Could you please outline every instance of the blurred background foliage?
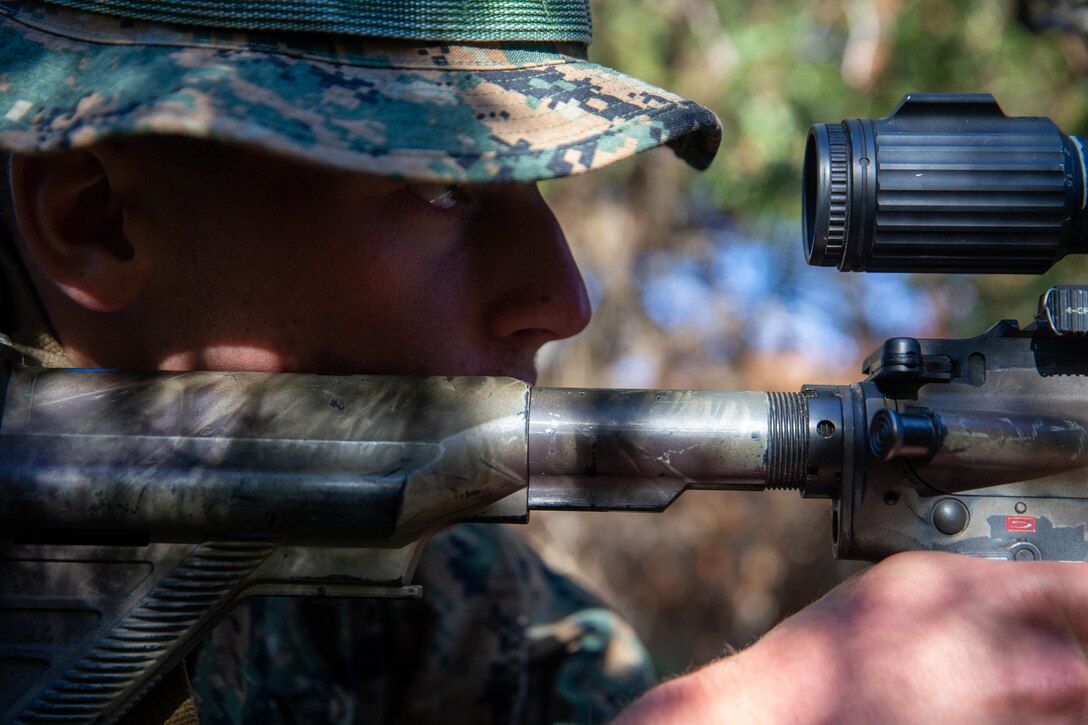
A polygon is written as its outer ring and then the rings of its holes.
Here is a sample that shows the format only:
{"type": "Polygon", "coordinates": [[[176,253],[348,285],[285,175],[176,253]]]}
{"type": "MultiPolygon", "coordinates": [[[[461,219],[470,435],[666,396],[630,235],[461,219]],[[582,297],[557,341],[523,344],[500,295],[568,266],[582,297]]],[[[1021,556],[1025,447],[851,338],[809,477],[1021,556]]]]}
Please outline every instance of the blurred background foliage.
{"type": "MultiPolygon", "coordinates": [[[[594,0],[595,38],[590,57],[712,107],[724,123],[724,141],[716,163],[705,173],[692,172],[662,149],[588,176],[555,182],[545,188],[583,269],[595,310],[594,321],[580,337],[544,348],[541,385],[796,390],[803,384],[857,382],[862,358],[886,336],[974,336],[1004,316],[1030,322],[1038,296],[1049,284],[1088,281],[1088,267],[1080,257],[1066,259],[1043,277],[844,274],[805,266],[801,247],[800,178],[806,131],[812,123],[888,115],[906,92],[990,92],[1008,114],[1050,116],[1067,134],[1088,135],[1088,47],[1075,29],[1088,23],[1084,2],[894,0],[594,0]]],[[[794,492],[759,494],[688,492],[665,514],[537,514],[529,531],[554,563],[593,584],[631,618],[647,640],[663,675],[681,672],[753,640],[782,617],[812,600],[860,565],[831,561],[827,503],[801,500],[794,492]]]]}

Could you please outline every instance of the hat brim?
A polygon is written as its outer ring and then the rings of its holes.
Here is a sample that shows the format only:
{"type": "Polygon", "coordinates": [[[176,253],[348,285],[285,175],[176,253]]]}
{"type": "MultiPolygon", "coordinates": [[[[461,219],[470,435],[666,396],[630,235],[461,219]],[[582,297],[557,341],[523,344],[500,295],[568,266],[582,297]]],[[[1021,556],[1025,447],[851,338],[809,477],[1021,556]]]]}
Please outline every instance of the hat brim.
{"type": "Polygon", "coordinates": [[[179,28],[27,3],[0,7],[0,149],[28,153],[83,147],[108,139],[145,134],[175,134],[239,143],[342,168],[387,176],[446,182],[531,181],[587,172],[656,146],[667,145],[692,166],[704,169],[714,157],[722,133],[716,116],[697,104],[580,57],[574,45],[443,45],[306,35],[269,37],[179,28]]]}

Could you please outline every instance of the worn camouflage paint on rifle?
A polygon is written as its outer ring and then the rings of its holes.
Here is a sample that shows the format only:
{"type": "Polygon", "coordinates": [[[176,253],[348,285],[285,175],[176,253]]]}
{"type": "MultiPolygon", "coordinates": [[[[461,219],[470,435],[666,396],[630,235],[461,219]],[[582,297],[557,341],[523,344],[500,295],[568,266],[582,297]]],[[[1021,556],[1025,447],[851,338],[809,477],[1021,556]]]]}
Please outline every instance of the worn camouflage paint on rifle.
{"type": "Polygon", "coordinates": [[[709,165],[718,147],[721,129],[714,114],[694,103],[584,59],[584,44],[512,43],[477,45],[417,45],[412,42],[311,34],[265,36],[260,34],[156,24],[82,12],[38,3],[0,1],[0,149],[33,153],[87,146],[106,139],[132,135],[175,134],[234,142],[361,172],[439,182],[527,181],[582,173],[665,143],[698,169],[709,165]]]}
{"type": "Polygon", "coordinates": [[[646,655],[626,623],[579,587],[550,572],[519,538],[495,526],[464,526],[437,535],[420,562],[418,580],[429,592],[425,604],[341,604],[340,597],[418,595],[407,583],[427,533],[517,493],[525,510],[528,385],[504,378],[385,378],[213,372],[141,374],[30,369],[8,374],[0,432],[0,518],[7,533],[24,527],[33,543],[0,540],[0,607],[19,614],[0,622],[0,719],[50,717],[62,713],[84,722],[114,711],[149,678],[171,666],[240,596],[293,594],[323,602],[260,600],[243,605],[206,640],[192,675],[208,721],[278,722],[294,712],[298,721],[381,720],[394,711],[440,719],[438,710],[455,701],[463,722],[602,720],[651,684],[646,655]],[[34,540],[46,530],[76,532],[78,541],[34,540]],[[346,636],[361,648],[341,653],[335,644],[346,636]],[[115,538],[125,532],[146,534],[147,543],[115,538]],[[406,686],[418,693],[407,703],[394,695],[406,686]]]}

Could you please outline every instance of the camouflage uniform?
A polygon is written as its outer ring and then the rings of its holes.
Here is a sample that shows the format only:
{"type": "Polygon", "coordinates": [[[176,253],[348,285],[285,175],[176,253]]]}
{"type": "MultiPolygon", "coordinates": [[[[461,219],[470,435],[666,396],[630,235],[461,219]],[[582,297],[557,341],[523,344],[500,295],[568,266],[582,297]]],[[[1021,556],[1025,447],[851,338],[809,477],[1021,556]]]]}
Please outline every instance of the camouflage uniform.
{"type": "MultiPolygon", "coordinates": [[[[716,116],[697,104],[584,59],[590,32],[588,0],[413,0],[410,4],[313,0],[305,5],[271,0],[0,0],[0,150],[32,154],[81,147],[124,136],[173,134],[218,140],[354,171],[429,182],[533,181],[589,171],[662,144],[699,169],[711,163],[721,136],[716,116]]],[[[202,722],[594,722],[607,718],[653,683],[647,655],[627,624],[579,586],[549,570],[514,532],[495,526],[465,525],[435,535],[416,572],[425,592],[423,601],[356,601],[333,604],[276,598],[250,600],[228,617],[188,659],[202,722]]],[[[4,330],[46,365],[67,365],[10,250],[0,250],[6,294],[4,330]]]]}
{"type": "Polygon", "coordinates": [[[423,557],[415,579],[425,587],[423,601],[362,600],[335,604],[271,597],[245,603],[219,625],[189,662],[202,723],[303,723],[501,723],[602,722],[654,683],[646,653],[628,625],[581,587],[549,570],[515,532],[495,526],[463,525],[434,536],[423,557]]]}

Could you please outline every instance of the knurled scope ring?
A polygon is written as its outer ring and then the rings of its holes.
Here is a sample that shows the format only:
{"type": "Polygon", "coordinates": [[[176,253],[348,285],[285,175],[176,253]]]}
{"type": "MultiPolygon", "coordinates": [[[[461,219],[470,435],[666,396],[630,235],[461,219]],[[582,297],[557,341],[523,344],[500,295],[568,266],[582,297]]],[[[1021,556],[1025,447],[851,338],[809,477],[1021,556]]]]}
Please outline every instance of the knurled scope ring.
{"type": "Polygon", "coordinates": [[[849,193],[849,144],[847,132],[843,125],[828,125],[830,178],[828,220],[825,259],[833,259],[837,267],[843,258],[845,247],[849,193]]]}

